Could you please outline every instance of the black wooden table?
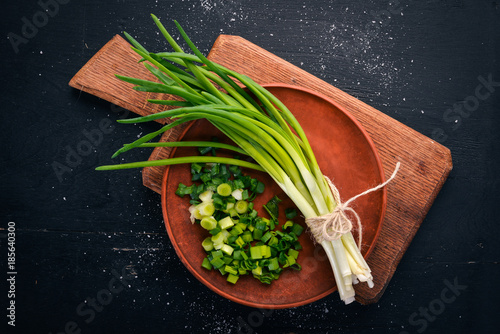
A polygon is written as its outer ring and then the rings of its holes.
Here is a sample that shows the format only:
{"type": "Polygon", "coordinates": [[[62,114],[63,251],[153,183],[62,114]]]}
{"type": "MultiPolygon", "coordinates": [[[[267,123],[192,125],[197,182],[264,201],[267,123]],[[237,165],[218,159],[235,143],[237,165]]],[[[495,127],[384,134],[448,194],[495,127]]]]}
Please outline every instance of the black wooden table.
{"type": "MultiPolygon", "coordinates": [[[[422,1],[228,1],[224,0],[144,1],[105,1],[33,0],[3,3],[1,18],[1,104],[0,209],[1,333],[372,333],[492,333],[500,324],[498,320],[500,292],[496,286],[500,277],[498,240],[500,137],[500,3],[496,1],[434,0],[422,1]],[[158,128],[158,124],[124,125],[114,121],[127,116],[127,111],[69,87],[67,82],[112,36],[126,30],[155,50],[163,45],[148,14],[155,13],[173,30],[172,18],[180,21],[195,43],[206,53],[220,33],[239,35],[332,84],[451,149],[454,168],[393,277],[382,299],[376,304],[343,306],[336,293],[314,303],[290,310],[257,310],[227,301],[198,282],[181,264],[166,234],[162,218],[159,195],[143,186],[139,169],[113,173],[96,173],[94,167],[110,162],[110,155],[121,145],[158,128]]],[[[128,162],[147,158],[150,150],[129,153],[128,162]]]]}

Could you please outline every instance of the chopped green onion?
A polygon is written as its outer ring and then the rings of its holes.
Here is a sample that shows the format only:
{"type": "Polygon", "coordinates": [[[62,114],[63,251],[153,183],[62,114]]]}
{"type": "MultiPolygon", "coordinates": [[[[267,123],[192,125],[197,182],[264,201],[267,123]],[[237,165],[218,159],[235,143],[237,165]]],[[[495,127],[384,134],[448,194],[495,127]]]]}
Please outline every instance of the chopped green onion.
{"type": "Polygon", "coordinates": [[[209,231],[210,234],[214,236],[220,233],[221,231],[220,227],[215,227],[215,228],[209,231]]]}
{"type": "Polygon", "coordinates": [[[297,236],[300,236],[304,229],[302,226],[296,223],[294,223],[291,229],[291,233],[293,233],[297,236]]]}
{"type": "Polygon", "coordinates": [[[213,203],[211,202],[202,202],[196,207],[202,216],[211,216],[213,215],[215,211],[215,207],[213,203]]]}
{"type": "Polygon", "coordinates": [[[281,201],[277,196],[274,196],[268,203],[264,205],[264,207],[268,213],[269,213],[272,218],[277,219],[279,214],[278,205],[281,201]]]}
{"type": "Polygon", "coordinates": [[[297,212],[295,208],[288,208],[286,209],[285,210],[285,215],[288,220],[290,220],[296,217],[297,216],[297,212]]]}
{"type": "Polygon", "coordinates": [[[205,269],[211,270],[213,266],[212,265],[206,256],[203,260],[202,265],[203,268],[207,268],[205,269]]]}
{"type": "Polygon", "coordinates": [[[222,251],[223,252],[228,255],[232,255],[232,254],[234,250],[230,245],[224,244],[221,249],[222,251]]]}
{"type": "Polygon", "coordinates": [[[226,183],[222,183],[224,184],[220,184],[217,188],[217,193],[222,196],[227,196],[231,195],[232,189],[230,185],[226,183]]]}
{"type": "Polygon", "coordinates": [[[261,241],[265,243],[267,243],[273,236],[273,234],[269,231],[268,231],[261,237],[261,241]]]}
{"type": "Polygon", "coordinates": [[[259,230],[264,231],[268,229],[266,221],[262,220],[258,220],[255,225],[255,228],[259,230]]]}
{"type": "Polygon", "coordinates": [[[245,231],[241,237],[245,243],[251,243],[253,241],[253,237],[252,232],[248,231],[245,231]]]}
{"type": "Polygon", "coordinates": [[[263,258],[262,251],[260,246],[255,246],[250,248],[250,255],[253,260],[259,259],[263,258]]]}
{"type": "Polygon", "coordinates": [[[255,276],[259,276],[262,275],[262,267],[257,266],[256,268],[252,270],[252,274],[255,276]]]}
{"type": "MultiPolygon", "coordinates": [[[[237,270],[234,268],[228,265],[227,264],[224,268],[224,270],[228,273],[233,275],[236,276],[238,275],[238,270],[237,270]]],[[[233,284],[235,283],[234,281],[233,284]]]]}
{"type": "Polygon", "coordinates": [[[268,269],[271,271],[275,270],[279,268],[279,263],[277,258],[276,257],[271,259],[270,260],[268,265],[268,269]]]}
{"type": "Polygon", "coordinates": [[[248,208],[248,202],[243,200],[238,200],[235,205],[235,209],[238,214],[243,214],[247,212],[248,208]]]}
{"type": "Polygon", "coordinates": [[[215,258],[211,260],[210,263],[215,269],[219,269],[220,268],[225,264],[223,260],[220,258],[215,258]]]}
{"type": "Polygon", "coordinates": [[[221,250],[215,250],[217,251],[212,251],[211,254],[212,258],[222,258],[223,256],[223,254],[221,250]]]}
{"type": "Polygon", "coordinates": [[[254,229],[252,233],[252,235],[253,239],[257,240],[261,240],[261,239],[263,235],[263,231],[259,229],[254,229]]]}
{"type": "Polygon", "coordinates": [[[213,241],[214,245],[216,244],[223,244],[224,240],[224,235],[221,230],[217,235],[211,237],[212,243],[213,241]]]}
{"type": "Polygon", "coordinates": [[[208,237],[204,239],[202,243],[202,246],[206,252],[209,252],[214,249],[214,245],[210,237],[208,237]]]}
{"type": "Polygon", "coordinates": [[[291,248],[289,249],[288,250],[288,256],[293,257],[295,259],[297,259],[299,254],[299,252],[298,251],[291,248]]]}
{"type": "Polygon", "coordinates": [[[217,222],[213,216],[209,216],[211,217],[205,217],[201,219],[200,225],[207,230],[211,230],[215,228],[217,226],[217,222]]]}
{"type": "Polygon", "coordinates": [[[294,224],[294,222],[290,220],[286,221],[282,228],[284,230],[285,230],[289,227],[293,226],[294,224]]]}
{"type": "Polygon", "coordinates": [[[244,244],[245,246],[245,241],[239,236],[235,241],[236,245],[240,247],[241,248],[243,248],[244,244]]]}
{"type": "Polygon", "coordinates": [[[203,202],[208,202],[212,199],[213,191],[211,190],[207,190],[200,194],[199,195],[199,199],[203,202]]]}
{"type": "Polygon", "coordinates": [[[234,226],[234,223],[230,216],[227,216],[218,222],[222,230],[225,230],[229,228],[230,227],[234,226]]]}

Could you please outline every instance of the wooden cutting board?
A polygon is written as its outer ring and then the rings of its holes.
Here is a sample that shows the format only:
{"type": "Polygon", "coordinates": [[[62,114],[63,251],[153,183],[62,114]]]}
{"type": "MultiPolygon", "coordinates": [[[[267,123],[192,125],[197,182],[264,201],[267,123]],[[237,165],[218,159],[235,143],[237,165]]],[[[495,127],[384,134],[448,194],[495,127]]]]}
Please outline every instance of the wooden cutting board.
{"type": "MultiPolygon", "coordinates": [[[[380,299],[395,271],[398,264],[421,224],[452,168],[451,153],[447,148],[329,84],[248,41],[238,36],[220,35],[214,44],[209,54],[208,58],[238,72],[248,75],[260,84],[269,83],[284,83],[305,87],[326,95],[339,103],[363,125],[373,140],[381,158],[386,178],[390,176],[397,162],[401,162],[401,168],[396,179],[387,186],[387,208],[384,222],[377,244],[367,261],[373,272],[375,287],[370,290],[365,284],[356,287],[358,301],[363,304],[374,303],[380,299]]],[[[154,80],[153,76],[141,65],[137,64],[139,57],[131,49],[127,41],[117,35],[102,48],[70,81],[70,86],[97,96],[117,105],[141,115],[152,114],[165,108],[161,106],[147,103],[146,98],[167,98],[158,94],[146,93],[133,91],[130,85],[115,78],[115,74],[154,80]]],[[[143,169],[143,182],[146,187],[160,193],[164,167],[155,167],[143,169]]],[[[149,159],[163,159],[168,158],[171,148],[156,148],[149,159]]],[[[175,141],[183,129],[176,128],[162,136],[161,141],[175,141]]]]}

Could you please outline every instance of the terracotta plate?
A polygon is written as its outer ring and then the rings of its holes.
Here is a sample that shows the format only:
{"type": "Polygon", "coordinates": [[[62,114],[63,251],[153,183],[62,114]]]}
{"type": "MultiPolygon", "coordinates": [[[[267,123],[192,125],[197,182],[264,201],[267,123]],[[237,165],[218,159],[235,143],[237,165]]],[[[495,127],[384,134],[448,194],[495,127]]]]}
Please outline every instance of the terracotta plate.
{"type": "MultiPolygon", "coordinates": [[[[266,286],[250,276],[242,276],[236,285],[226,282],[226,277],[221,276],[218,271],[208,271],[200,266],[205,255],[200,243],[209,234],[199,226],[190,223],[188,210],[189,204],[188,198],[181,198],[174,194],[179,182],[190,185],[190,169],[188,165],[178,165],[167,168],[164,176],[162,188],[162,205],[165,224],[171,241],[179,257],[191,273],[204,284],[217,293],[233,301],[249,306],[263,308],[289,308],[311,303],[335,291],[336,287],[332,271],[322,247],[314,245],[308,233],[303,233],[299,240],[303,247],[298,259],[302,267],[301,271],[285,270],[278,281],[266,286]]],[[[302,126],[309,139],[323,173],[331,178],[338,188],[343,201],[384,181],[384,175],[379,157],[373,143],[366,132],[357,121],[333,101],[312,91],[298,87],[280,84],[265,85],[275,95],[292,111],[302,126]]],[[[363,241],[362,252],[366,258],[373,248],[381,228],[386,204],[386,193],[384,189],[357,199],[354,206],[363,223],[363,241]]],[[[293,205],[280,188],[266,174],[245,170],[246,173],[258,178],[266,184],[266,190],[255,202],[256,208],[260,208],[276,193],[283,201],[282,210],[293,205]]],[[[206,121],[195,121],[181,136],[180,140],[209,140],[215,135],[226,138],[206,121]]],[[[172,152],[172,157],[177,157],[198,154],[195,148],[178,148],[172,152]]],[[[304,224],[303,219],[295,219],[299,223],[304,224]]]]}

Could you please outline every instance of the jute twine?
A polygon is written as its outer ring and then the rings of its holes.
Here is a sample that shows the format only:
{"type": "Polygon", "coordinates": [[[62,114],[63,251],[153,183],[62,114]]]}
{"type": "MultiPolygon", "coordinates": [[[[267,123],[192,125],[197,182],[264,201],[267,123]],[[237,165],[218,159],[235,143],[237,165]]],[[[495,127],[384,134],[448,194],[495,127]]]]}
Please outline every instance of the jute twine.
{"type": "Polygon", "coordinates": [[[400,163],[398,162],[390,178],[383,183],[377,186],[367,190],[351,198],[344,203],[341,202],[340,195],[338,190],[329,178],[325,176],[329,186],[332,191],[333,197],[337,205],[334,210],[330,213],[322,216],[307,218],[306,222],[315,240],[320,244],[324,241],[332,241],[338,239],[343,235],[349,232],[353,229],[353,224],[346,214],[346,212],[351,212],[355,218],[356,226],[359,232],[358,247],[361,248],[362,238],[362,227],[360,218],[354,209],[350,207],[350,204],[358,198],[367,194],[375,191],[384,187],[394,179],[400,167],[400,163]]]}

